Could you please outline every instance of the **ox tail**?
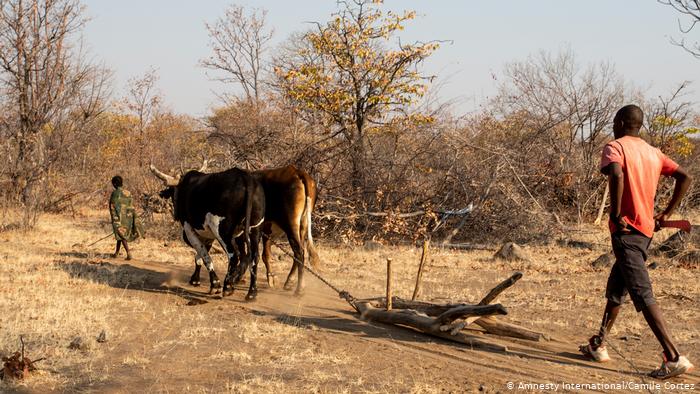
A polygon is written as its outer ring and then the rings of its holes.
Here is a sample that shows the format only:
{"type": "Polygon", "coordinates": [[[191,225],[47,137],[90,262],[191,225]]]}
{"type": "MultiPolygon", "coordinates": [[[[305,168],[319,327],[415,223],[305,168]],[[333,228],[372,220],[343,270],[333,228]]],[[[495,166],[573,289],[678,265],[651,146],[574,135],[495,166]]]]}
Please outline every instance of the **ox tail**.
{"type": "Polygon", "coordinates": [[[316,194],[315,186],[312,179],[307,179],[306,176],[299,176],[305,188],[305,203],[300,225],[300,238],[305,246],[306,252],[305,254],[308,258],[310,263],[313,268],[319,268],[319,257],[316,251],[312,235],[312,225],[311,214],[315,204],[316,194]]]}
{"type": "Polygon", "coordinates": [[[247,266],[242,270],[240,272],[242,276],[249,267],[252,262],[251,259],[251,241],[250,237],[251,227],[251,220],[254,196],[255,192],[255,183],[252,177],[248,174],[246,174],[246,196],[244,226],[244,243],[246,249],[244,253],[247,256],[246,261],[247,266]]]}

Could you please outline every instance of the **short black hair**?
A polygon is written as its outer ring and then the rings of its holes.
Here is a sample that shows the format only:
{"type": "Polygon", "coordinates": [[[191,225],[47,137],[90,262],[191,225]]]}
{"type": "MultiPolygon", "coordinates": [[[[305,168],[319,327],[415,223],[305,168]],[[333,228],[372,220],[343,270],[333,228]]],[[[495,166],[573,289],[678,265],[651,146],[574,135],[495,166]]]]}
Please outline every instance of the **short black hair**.
{"type": "Polygon", "coordinates": [[[119,175],[115,175],[111,180],[112,185],[116,188],[119,187],[121,187],[123,184],[123,178],[119,175]]]}
{"type": "Polygon", "coordinates": [[[644,115],[642,109],[636,105],[632,104],[623,107],[616,113],[615,118],[621,120],[624,124],[624,129],[629,130],[638,130],[642,127],[644,115]]]}

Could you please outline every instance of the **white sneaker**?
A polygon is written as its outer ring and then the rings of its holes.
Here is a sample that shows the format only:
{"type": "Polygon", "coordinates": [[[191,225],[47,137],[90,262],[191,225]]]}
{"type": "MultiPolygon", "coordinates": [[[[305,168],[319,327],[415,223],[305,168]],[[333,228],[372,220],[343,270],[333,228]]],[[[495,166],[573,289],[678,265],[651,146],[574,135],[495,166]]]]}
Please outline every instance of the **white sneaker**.
{"type": "Polygon", "coordinates": [[[605,346],[600,346],[594,349],[590,343],[579,346],[579,350],[584,356],[597,362],[607,362],[611,360],[609,356],[608,352],[605,346]]]}
{"type": "Polygon", "coordinates": [[[674,362],[672,361],[667,361],[665,355],[663,357],[664,360],[659,368],[649,373],[649,376],[654,378],[663,380],[683,374],[689,372],[691,372],[694,368],[693,364],[684,356],[679,356],[678,360],[674,362]]]}

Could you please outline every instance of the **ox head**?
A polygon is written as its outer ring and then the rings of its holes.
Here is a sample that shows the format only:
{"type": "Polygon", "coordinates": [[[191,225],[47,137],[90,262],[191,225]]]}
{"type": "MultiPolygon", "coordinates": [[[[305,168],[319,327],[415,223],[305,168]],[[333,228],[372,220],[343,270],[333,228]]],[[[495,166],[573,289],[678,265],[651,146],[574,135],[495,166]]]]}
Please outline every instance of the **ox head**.
{"type": "MultiPolygon", "coordinates": [[[[181,174],[175,176],[169,175],[163,172],[158,169],[152,164],[150,164],[150,169],[153,174],[162,181],[166,188],[159,192],[159,196],[164,199],[170,198],[174,201],[176,193],[177,188],[180,180],[181,174]]],[[[208,164],[208,160],[204,160],[203,165],[197,170],[200,172],[206,171],[208,164]]]]}

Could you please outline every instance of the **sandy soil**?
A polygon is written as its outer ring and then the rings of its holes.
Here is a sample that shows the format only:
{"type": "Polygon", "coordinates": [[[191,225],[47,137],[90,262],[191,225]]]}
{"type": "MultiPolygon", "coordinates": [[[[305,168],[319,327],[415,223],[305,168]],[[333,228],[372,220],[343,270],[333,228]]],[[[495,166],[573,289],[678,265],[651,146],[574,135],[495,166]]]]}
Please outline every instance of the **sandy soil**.
{"type": "MultiPolygon", "coordinates": [[[[647,372],[660,364],[660,348],[642,319],[630,305],[624,310],[613,333],[612,344],[625,358],[611,350],[612,362],[600,365],[579,358],[576,346],[596,330],[602,310],[607,269],[595,271],[589,263],[608,249],[604,228],[588,228],[571,234],[596,244],[593,250],[557,246],[525,247],[532,258],[530,262],[494,262],[491,251],[458,252],[433,249],[424,280],[423,300],[477,302],[491,287],[517,270],[525,272],[522,280],[498,299],[511,312],[502,319],[547,333],[552,341],[534,342],[491,336],[474,329],[469,332],[485,341],[507,345],[508,353],[478,350],[397,327],[363,322],[345,302],[311,275],[306,275],[306,294],[299,298],[279,288],[268,289],[261,266],[260,294],[256,302],[243,302],[244,287],[225,300],[207,294],[209,280],[204,273],[200,289],[186,284],[193,267],[193,252],[180,242],[147,238],[133,246],[136,259],[110,258],[113,239],[86,246],[110,231],[101,213],[88,212],[77,217],[45,215],[33,232],[0,232],[0,354],[7,355],[19,349],[19,336],[23,336],[29,358],[47,357],[28,381],[0,383],[1,392],[208,392],[483,392],[579,391],[565,384],[635,385],[658,382],[662,391],[691,392],[700,389],[700,372],[665,382],[652,381],[636,371],[647,372]],[[78,336],[84,341],[80,350],[69,349],[69,344],[78,336]],[[95,340],[103,329],[108,337],[104,344],[95,340]],[[533,386],[558,383],[558,387],[533,386]]],[[[421,250],[410,247],[385,247],[375,250],[319,243],[324,276],[356,297],[380,296],[384,290],[385,258],[393,257],[395,295],[410,297],[421,250]]],[[[677,267],[673,262],[654,259],[661,266],[651,272],[657,296],[680,349],[700,365],[700,273],[696,267],[677,267]]],[[[291,262],[277,249],[274,259],[278,282],[282,282],[291,262]]],[[[219,275],[225,274],[223,254],[213,254],[219,275]]],[[[611,391],[615,387],[591,386],[582,391],[611,391]]]]}

